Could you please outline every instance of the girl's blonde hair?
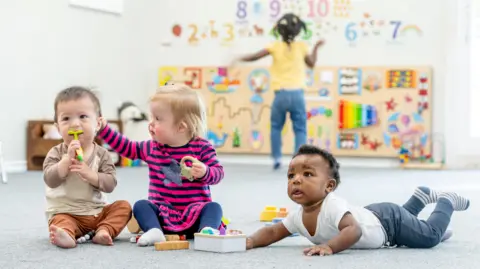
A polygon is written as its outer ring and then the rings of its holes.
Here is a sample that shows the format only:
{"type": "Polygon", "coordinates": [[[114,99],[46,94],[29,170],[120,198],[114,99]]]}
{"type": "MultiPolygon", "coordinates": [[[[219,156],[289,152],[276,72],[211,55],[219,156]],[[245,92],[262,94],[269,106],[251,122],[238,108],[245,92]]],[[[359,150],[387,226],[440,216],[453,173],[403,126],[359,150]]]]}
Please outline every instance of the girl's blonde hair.
{"type": "Polygon", "coordinates": [[[176,123],[185,122],[190,133],[191,137],[203,137],[206,135],[207,127],[206,112],[205,105],[199,93],[186,85],[182,84],[170,84],[159,88],[149,101],[153,102],[161,100],[167,102],[170,106],[176,123]]]}

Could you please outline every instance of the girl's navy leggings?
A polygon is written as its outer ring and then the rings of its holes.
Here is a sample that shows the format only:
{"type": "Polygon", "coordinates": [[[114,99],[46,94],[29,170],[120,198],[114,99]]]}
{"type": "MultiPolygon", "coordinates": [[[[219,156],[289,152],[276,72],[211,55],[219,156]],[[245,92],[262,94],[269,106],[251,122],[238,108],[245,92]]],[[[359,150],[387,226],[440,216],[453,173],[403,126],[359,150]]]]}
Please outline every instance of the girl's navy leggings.
{"type": "MultiPolygon", "coordinates": [[[[134,204],[133,209],[133,214],[139,225],[141,229],[145,232],[153,228],[157,228],[162,230],[162,223],[163,221],[159,215],[160,213],[158,206],[154,204],[147,200],[139,200],[134,204]]],[[[194,233],[198,232],[205,227],[209,227],[216,228],[220,227],[221,221],[223,214],[221,206],[215,202],[210,202],[205,205],[202,210],[199,217],[194,225],[186,231],[182,231],[181,233],[186,235],[188,238],[192,238],[194,233]]]]}

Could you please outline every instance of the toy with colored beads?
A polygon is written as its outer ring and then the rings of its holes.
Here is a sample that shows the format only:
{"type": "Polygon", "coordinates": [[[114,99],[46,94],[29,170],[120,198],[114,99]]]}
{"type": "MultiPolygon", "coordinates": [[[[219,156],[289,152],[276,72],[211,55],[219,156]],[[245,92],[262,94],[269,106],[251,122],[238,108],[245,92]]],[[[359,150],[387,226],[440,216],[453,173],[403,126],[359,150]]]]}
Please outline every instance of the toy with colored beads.
{"type": "Polygon", "coordinates": [[[93,238],[95,234],[95,231],[91,231],[89,232],[85,235],[77,239],[77,243],[81,244],[84,243],[85,243],[93,238]]]}

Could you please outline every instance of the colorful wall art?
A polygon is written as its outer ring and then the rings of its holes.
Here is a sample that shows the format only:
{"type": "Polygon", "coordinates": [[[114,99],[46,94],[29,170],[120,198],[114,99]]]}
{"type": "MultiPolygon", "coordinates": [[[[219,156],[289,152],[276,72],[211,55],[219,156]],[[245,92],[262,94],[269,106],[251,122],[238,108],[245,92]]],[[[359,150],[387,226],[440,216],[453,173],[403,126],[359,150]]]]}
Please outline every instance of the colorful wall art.
{"type": "MultiPolygon", "coordinates": [[[[327,149],[338,156],[398,157],[401,148],[407,148],[413,158],[431,155],[432,141],[431,129],[432,113],[430,104],[432,99],[432,72],[430,67],[398,67],[392,66],[366,67],[340,67],[320,66],[305,73],[305,79],[308,86],[305,92],[307,107],[307,129],[308,142],[327,149]]],[[[193,67],[167,66],[159,68],[159,85],[164,85],[167,80],[182,81],[201,92],[207,103],[208,127],[207,139],[217,148],[218,152],[231,153],[247,153],[270,154],[270,113],[274,94],[270,86],[270,73],[268,68],[251,66],[237,67],[230,69],[223,67],[193,67]]],[[[289,117],[283,130],[283,152],[290,155],[293,151],[294,137],[289,117]]]]}
{"type": "MultiPolygon", "coordinates": [[[[225,5],[225,16],[209,15],[198,21],[199,16],[189,17],[186,21],[176,22],[172,25],[169,33],[174,39],[193,46],[216,43],[222,46],[230,46],[243,40],[253,40],[280,39],[279,35],[273,29],[276,22],[284,13],[293,12],[305,21],[307,29],[301,32],[299,39],[312,44],[321,38],[339,38],[338,42],[344,42],[353,47],[357,44],[370,40],[382,44],[386,42],[398,44],[417,40],[422,37],[423,31],[417,23],[396,17],[382,16],[383,12],[378,7],[382,5],[379,0],[366,4],[362,1],[344,0],[237,0],[225,5]],[[372,13],[368,10],[377,11],[372,13]]],[[[204,13],[209,14],[207,5],[204,13]]],[[[402,18],[409,17],[402,13],[402,18]]]]}

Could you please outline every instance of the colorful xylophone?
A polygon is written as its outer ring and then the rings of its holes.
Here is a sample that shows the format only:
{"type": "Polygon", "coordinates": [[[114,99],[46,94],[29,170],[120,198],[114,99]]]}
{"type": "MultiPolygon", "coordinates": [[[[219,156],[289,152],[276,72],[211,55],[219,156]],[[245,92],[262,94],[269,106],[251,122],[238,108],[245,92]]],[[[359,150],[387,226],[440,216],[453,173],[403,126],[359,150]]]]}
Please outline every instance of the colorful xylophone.
{"type": "Polygon", "coordinates": [[[374,106],[356,103],[349,101],[344,100],[340,100],[339,105],[339,129],[349,129],[365,127],[374,125],[378,123],[378,115],[377,110],[374,106]]]}

